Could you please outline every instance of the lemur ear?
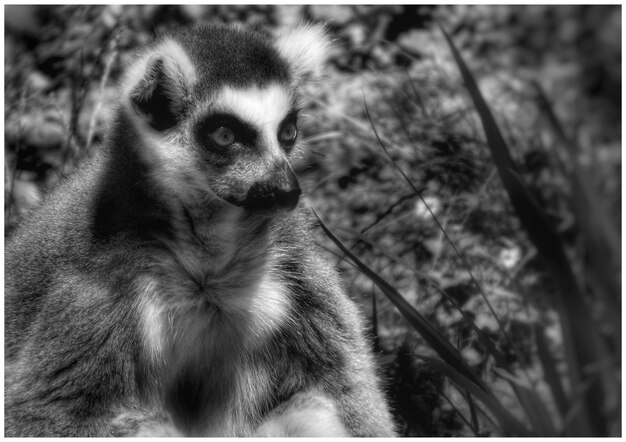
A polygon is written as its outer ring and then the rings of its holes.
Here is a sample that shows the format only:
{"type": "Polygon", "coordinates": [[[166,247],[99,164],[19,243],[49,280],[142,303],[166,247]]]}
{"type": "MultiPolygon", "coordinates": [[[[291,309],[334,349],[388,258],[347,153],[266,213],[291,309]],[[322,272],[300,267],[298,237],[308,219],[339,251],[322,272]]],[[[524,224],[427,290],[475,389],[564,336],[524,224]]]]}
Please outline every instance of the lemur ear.
{"type": "Polygon", "coordinates": [[[296,82],[299,83],[304,79],[308,77],[320,77],[323,67],[327,59],[331,43],[325,29],[322,25],[314,24],[304,24],[297,27],[285,30],[279,33],[276,39],[276,46],[281,56],[287,60],[291,67],[296,82]]]}
{"type": "Polygon", "coordinates": [[[141,57],[129,71],[126,80],[126,92],[134,111],[143,118],[155,129],[161,131],[168,129],[176,125],[181,119],[188,101],[190,88],[196,80],[196,73],[193,65],[182,48],[172,40],[166,40],[158,46],[141,57]]]}
{"type": "Polygon", "coordinates": [[[183,87],[175,78],[178,74],[170,61],[159,55],[154,55],[146,62],[143,76],[130,91],[130,99],[136,112],[145,118],[150,125],[157,130],[161,131],[171,128],[179,121],[179,117],[183,109],[183,102],[184,92],[183,87]]]}

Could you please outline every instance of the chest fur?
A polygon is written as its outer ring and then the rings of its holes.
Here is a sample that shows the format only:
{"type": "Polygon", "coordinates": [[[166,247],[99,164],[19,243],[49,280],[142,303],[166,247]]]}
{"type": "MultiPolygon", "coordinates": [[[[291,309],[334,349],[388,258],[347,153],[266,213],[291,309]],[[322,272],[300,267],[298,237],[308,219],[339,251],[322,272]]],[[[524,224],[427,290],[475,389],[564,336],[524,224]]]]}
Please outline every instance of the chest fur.
{"type": "Polygon", "coordinates": [[[289,319],[292,306],[288,286],[281,280],[277,266],[285,252],[275,244],[271,220],[252,217],[236,208],[216,210],[209,201],[205,206],[194,206],[179,214],[172,223],[174,233],[159,241],[160,247],[152,253],[152,263],[140,289],[140,331],[147,371],[154,374],[150,389],[152,399],[163,405],[177,423],[190,435],[225,434],[245,433],[246,423],[254,423],[276,383],[276,375],[271,373],[271,353],[264,350],[275,334],[289,319]]]}
{"type": "Polygon", "coordinates": [[[226,271],[217,278],[206,278],[201,285],[183,269],[167,274],[154,275],[144,282],[141,306],[141,333],[146,362],[150,365],[148,372],[155,373],[155,381],[150,388],[153,399],[165,406],[179,424],[191,433],[234,434],[234,429],[245,432],[246,424],[253,425],[266,400],[270,401],[276,380],[268,365],[259,361],[259,356],[264,354],[263,347],[289,318],[290,302],[287,286],[276,276],[271,258],[250,269],[245,277],[236,276],[241,269],[235,268],[231,275],[226,271]]]}

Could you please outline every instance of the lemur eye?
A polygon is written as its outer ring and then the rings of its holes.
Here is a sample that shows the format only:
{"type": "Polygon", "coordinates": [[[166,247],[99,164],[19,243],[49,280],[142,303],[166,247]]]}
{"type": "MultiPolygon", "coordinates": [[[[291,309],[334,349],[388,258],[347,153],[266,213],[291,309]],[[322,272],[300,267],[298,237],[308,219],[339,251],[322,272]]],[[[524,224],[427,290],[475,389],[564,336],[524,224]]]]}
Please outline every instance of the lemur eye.
{"type": "Polygon", "coordinates": [[[281,144],[288,147],[292,146],[295,142],[297,137],[298,132],[296,123],[292,121],[286,121],[280,128],[278,134],[278,139],[281,144]]]}
{"type": "Polygon", "coordinates": [[[232,129],[228,127],[224,126],[220,126],[213,130],[210,134],[211,139],[217,147],[224,148],[228,147],[235,142],[235,135],[232,129]]]}

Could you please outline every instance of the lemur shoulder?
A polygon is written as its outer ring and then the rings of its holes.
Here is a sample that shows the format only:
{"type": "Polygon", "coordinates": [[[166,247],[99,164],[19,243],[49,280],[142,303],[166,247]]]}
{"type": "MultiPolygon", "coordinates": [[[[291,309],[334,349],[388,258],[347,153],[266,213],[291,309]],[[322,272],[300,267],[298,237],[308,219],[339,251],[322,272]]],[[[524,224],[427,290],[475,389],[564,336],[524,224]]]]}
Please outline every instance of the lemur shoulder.
{"type": "Polygon", "coordinates": [[[322,67],[328,39],[320,26],[303,25],[274,37],[241,28],[218,26],[185,29],[163,36],[140,55],[125,75],[115,117],[100,151],[46,197],[41,205],[6,243],[5,254],[5,436],[151,436],[158,435],[285,436],[392,436],[394,429],[358,311],[343,289],[334,269],[326,263],[312,239],[316,227],[289,162],[296,145],[300,87],[322,67]]]}

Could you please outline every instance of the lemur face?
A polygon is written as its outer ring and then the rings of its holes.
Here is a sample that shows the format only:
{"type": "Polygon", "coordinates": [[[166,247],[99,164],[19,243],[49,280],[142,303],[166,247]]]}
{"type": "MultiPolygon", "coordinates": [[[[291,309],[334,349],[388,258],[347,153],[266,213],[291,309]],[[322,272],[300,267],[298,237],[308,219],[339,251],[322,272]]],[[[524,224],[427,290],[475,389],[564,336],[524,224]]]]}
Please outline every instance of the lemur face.
{"type": "Polygon", "coordinates": [[[128,98],[126,106],[145,142],[147,152],[174,186],[179,186],[182,194],[189,188],[216,196],[229,203],[253,211],[291,210],[296,207],[301,191],[288,159],[298,142],[299,88],[306,77],[317,72],[324,56],[327,43],[322,28],[305,26],[284,34],[275,39],[245,30],[225,27],[206,27],[189,30],[164,39],[145,54],[129,73],[125,93],[128,98]]]}
{"type": "Polygon", "coordinates": [[[297,109],[294,105],[289,90],[279,83],[272,83],[264,87],[254,86],[246,88],[237,88],[226,86],[219,90],[204,109],[198,111],[193,124],[194,141],[204,154],[207,171],[212,177],[211,183],[213,192],[230,203],[252,210],[260,210],[281,208],[292,209],[296,206],[300,193],[300,188],[288,160],[297,140],[297,109]]]}

